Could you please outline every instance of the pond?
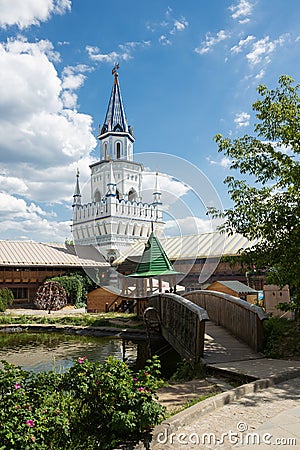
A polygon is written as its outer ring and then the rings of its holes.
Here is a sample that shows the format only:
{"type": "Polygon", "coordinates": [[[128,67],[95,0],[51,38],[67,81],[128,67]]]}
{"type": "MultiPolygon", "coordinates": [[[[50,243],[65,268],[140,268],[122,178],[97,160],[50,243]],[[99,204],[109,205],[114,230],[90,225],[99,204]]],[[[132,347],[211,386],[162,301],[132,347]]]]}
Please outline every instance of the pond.
{"type": "MultiPolygon", "coordinates": [[[[74,360],[85,355],[91,361],[96,361],[103,362],[110,355],[127,362],[133,370],[137,370],[145,365],[146,360],[148,356],[148,346],[146,341],[142,340],[128,340],[111,337],[94,337],[60,333],[20,332],[16,333],[0,333],[0,361],[3,360],[21,367],[26,370],[37,372],[54,370],[58,372],[63,372],[73,365],[74,360]]],[[[168,378],[176,369],[176,365],[179,359],[177,353],[170,349],[164,353],[162,360],[163,376],[168,378]]],[[[0,369],[4,366],[0,363],[0,369]]]]}

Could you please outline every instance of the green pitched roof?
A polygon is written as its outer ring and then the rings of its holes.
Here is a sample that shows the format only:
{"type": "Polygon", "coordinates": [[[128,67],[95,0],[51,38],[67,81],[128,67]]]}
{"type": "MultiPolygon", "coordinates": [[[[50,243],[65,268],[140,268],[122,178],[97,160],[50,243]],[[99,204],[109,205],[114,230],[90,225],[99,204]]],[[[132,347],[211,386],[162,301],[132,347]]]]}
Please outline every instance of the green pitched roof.
{"type": "Polygon", "coordinates": [[[145,246],[145,248],[140,261],[137,267],[136,272],[128,276],[135,277],[152,277],[160,275],[175,275],[181,273],[175,271],[168,257],[156,236],[152,232],[145,246]]]}

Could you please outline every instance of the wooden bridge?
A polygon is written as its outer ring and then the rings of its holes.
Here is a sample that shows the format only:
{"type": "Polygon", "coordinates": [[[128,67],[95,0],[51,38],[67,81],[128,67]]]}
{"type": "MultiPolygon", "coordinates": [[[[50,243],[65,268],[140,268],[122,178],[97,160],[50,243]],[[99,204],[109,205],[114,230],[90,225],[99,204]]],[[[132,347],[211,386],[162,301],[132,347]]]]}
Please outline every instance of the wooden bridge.
{"type": "Polygon", "coordinates": [[[237,338],[242,341],[255,352],[260,352],[263,347],[263,322],[267,317],[266,313],[259,307],[241,299],[222,293],[204,290],[206,291],[199,290],[188,293],[181,296],[174,294],[160,294],[151,296],[149,300],[149,305],[154,308],[159,318],[161,331],[162,335],[177,352],[184,358],[196,364],[203,355],[205,339],[205,322],[209,320],[224,328],[237,338]]]}

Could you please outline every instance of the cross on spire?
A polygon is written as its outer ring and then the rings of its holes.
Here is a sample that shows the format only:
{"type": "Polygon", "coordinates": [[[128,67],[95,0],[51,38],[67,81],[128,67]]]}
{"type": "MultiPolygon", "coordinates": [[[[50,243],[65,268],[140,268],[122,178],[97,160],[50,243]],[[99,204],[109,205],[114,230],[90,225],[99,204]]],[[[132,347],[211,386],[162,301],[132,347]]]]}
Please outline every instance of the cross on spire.
{"type": "Polygon", "coordinates": [[[115,82],[116,82],[118,75],[118,70],[120,66],[119,67],[119,63],[115,63],[115,64],[112,70],[112,74],[113,74],[115,78],[115,82]]]}

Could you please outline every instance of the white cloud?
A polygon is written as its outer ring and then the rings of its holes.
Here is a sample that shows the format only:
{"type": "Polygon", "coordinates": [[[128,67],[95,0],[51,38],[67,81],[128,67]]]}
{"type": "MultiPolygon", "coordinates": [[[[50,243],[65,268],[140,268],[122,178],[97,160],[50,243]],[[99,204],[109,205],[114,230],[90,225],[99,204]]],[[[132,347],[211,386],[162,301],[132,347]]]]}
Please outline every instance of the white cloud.
{"type": "Polygon", "coordinates": [[[122,59],[120,55],[116,52],[111,52],[106,54],[100,53],[100,49],[98,47],[94,46],[86,46],[86,50],[90,58],[95,61],[102,62],[115,62],[120,59],[122,59]]]}
{"type": "Polygon", "coordinates": [[[69,235],[69,221],[56,222],[54,215],[45,211],[44,205],[51,203],[70,208],[70,216],[77,164],[83,176],[88,176],[90,162],[94,162],[90,155],[96,144],[92,131],[92,116],[76,112],[77,95],[73,92],[83,85],[85,72],[92,69],[82,65],[65,68],[61,78],[53,64],[60,58],[49,41],[30,43],[20,38],[0,44],[0,139],[1,163],[0,186],[1,192],[0,202],[1,226],[1,238],[33,238],[43,240],[62,240],[69,235]]]}
{"type": "Polygon", "coordinates": [[[223,157],[220,161],[215,161],[208,158],[206,159],[208,160],[210,164],[219,166],[225,168],[229,168],[231,165],[232,161],[231,159],[227,157],[223,157]]]}
{"type": "MultiPolygon", "coordinates": [[[[173,177],[167,174],[163,173],[159,173],[158,178],[159,189],[163,193],[162,196],[163,207],[165,211],[179,199],[185,195],[190,190],[189,186],[179,180],[174,179],[173,177]]],[[[153,194],[155,186],[156,180],[156,176],[154,172],[149,172],[145,170],[143,173],[143,188],[142,193],[143,201],[151,203],[153,200],[153,194]]]]}
{"type": "Polygon", "coordinates": [[[146,26],[147,29],[153,33],[157,32],[161,33],[158,38],[159,43],[163,45],[171,45],[172,43],[171,37],[178,33],[185,31],[189,25],[189,23],[186,18],[182,15],[179,19],[174,17],[172,8],[168,7],[165,13],[165,17],[162,21],[158,22],[148,23],[146,26]]]}
{"type": "Polygon", "coordinates": [[[204,219],[197,217],[192,216],[188,216],[188,217],[166,221],[164,228],[164,235],[167,237],[183,235],[200,234],[209,232],[213,231],[212,226],[212,222],[208,219],[204,219]]]}
{"type": "Polygon", "coordinates": [[[248,38],[242,39],[239,42],[239,43],[231,48],[231,53],[240,53],[243,49],[244,47],[249,46],[247,45],[255,39],[256,38],[252,35],[250,35],[246,37],[248,38]]]}
{"type": "Polygon", "coordinates": [[[86,77],[81,73],[77,73],[76,68],[77,67],[73,67],[69,66],[65,68],[64,68],[62,76],[63,78],[62,88],[64,89],[68,89],[73,90],[80,88],[83,84],[86,77]]]}
{"type": "Polygon", "coordinates": [[[166,35],[161,35],[159,38],[159,43],[160,43],[165,46],[170,45],[172,45],[172,41],[169,39],[168,39],[166,35]]]}
{"type": "Polygon", "coordinates": [[[131,42],[127,42],[124,44],[120,44],[117,51],[113,51],[108,53],[102,53],[98,47],[94,46],[86,46],[86,50],[91,60],[101,62],[110,63],[114,63],[118,61],[127,61],[133,58],[133,53],[135,49],[140,48],[146,48],[151,45],[151,41],[143,41],[139,42],[133,41],[131,42]]]}
{"type": "Polygon", "coordinates": [[[255,80],[260,80],[264,77],[265,73],[265,71],[266,70],[262,69],[255,75],[255,80]]]}
{"type": "Polygon", "coordinates": [[[62,87],[63,91],[61,95],[62,100],[65,108],[69,108],[74,109],[77,105],[77,101],[78,97],[74,90],[78,90],[83,85],[86,78],[84,74],[86,72],[90,72],[94,70],[94,69],[86,65],[81,64],[76,66],[71,66],[65,67],[62,73],[62,87]]]}
{"type": "Polygon", "coordinates": [[[231,17],[235,20],[236,19],[238,19],[240,23],[246,23],[250,21],[249,16],[252,14],[253,10],[254,4],[247,0],[239,0],[237,4],[236,5],[232,5],[228,8],[232,13],[231,17]]]}
{"type": "Polygon", "coordinates": [[[189,24],[187,20],[183,17],[182,16],[180,20],[176,19],[173,22],[173,27],[170,32],[170,34],[174,34],[177,32],[181,32],[185,30],[188,26],[189,24]]]}
{"type": "Polygon", "coordinates": [[[28,187],[25,182],[21,179],[16,177],[7,176],[6,174],[2,174],[4,175],[0,175],[0,181],[1,191],[7,193],[16,193],[20,195],[24,194],[28,191],[28,187]]]}
{"type": "Polygon", "coordinates": [[[40,22],[48,21],[52,14],[63,14],[71,9],[71,0],[0,0],[0,27],[4,27],[16,25],[21,29],[34,25],[39,25],[40,22]]]}
{"type": "Polygon", "coordinates": [[[33,233],[35,240],[41,241],[50,241],[63,242],[66,237],[71,237],[70,228],[71,222],[67,221],[57,222],[50,217],[54,214],[45,212],[42,208],[34,203],[29,204],[23,199],[4,193],[0,193],[0,231],[2,239],[32,239],[33,233]]]}
{"type": "Polygon", "coordinates": [[[216,35],[212,35],[209,31],[206,35],[205,41],[202,42],[199,47],[195,48],[195,52],[201,55],[204,54],[209,53],[213,48],[216,45],[220,42],[229,38],[231,33],[224,30],[220,30],[216,35]]]}
{"type": "Polygon", "coordinates": [[[269,36],[259,40],[254,43],[250,52],[246,56],[246,57],[251,65],[255,65],[262,62],[267,63],[271,61],[270,55],[276,50],[278,46],[281,46],[285,42],[286,36],[282,35],[277,40],[271,41],[269,36]]]}
{"type": "Polygon", "coordinates": [[[15,197],[5,193],[0,193],[0,214],[3,218],[8,217],[8,218],[12,215],[17,216],[20,214],[25,214],[27,209],[26,203],[23,199],[19,199],[15,197]]]}
{"type": "Polygon", "coordinates": [[[250,120],[250,116],[249,114],[245,112],[240,112],[242,113],[237,113],[234,120],[234,124],[235,122],[239,128],[240,127],[249,126],[250,120]]]}

